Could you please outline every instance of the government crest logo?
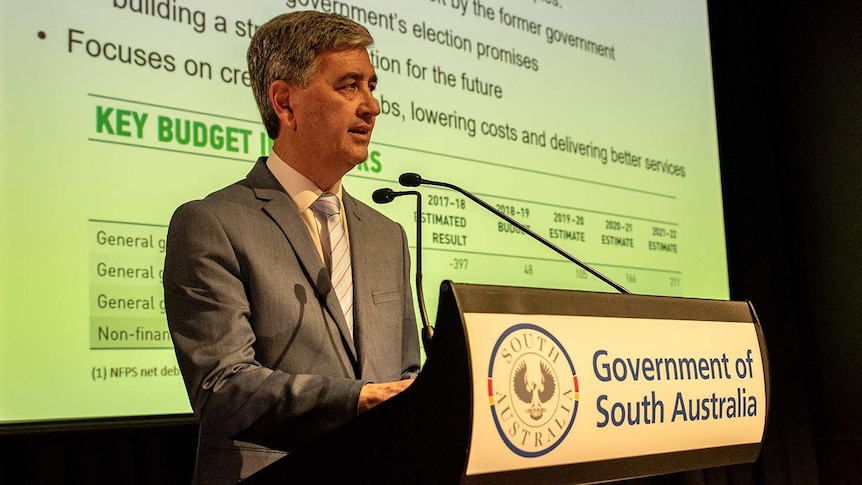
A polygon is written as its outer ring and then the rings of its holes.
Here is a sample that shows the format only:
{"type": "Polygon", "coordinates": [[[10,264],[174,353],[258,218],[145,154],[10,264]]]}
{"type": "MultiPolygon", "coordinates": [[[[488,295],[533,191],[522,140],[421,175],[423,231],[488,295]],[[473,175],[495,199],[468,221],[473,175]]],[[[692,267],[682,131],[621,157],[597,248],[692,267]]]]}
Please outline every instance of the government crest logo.
{"type": "Polygon", "coordinates": [[[488,394],[491,413],[499,435],[510,450],[520,456],[530,458],[542,456],[556,448],[568,434],[576,417],[579,398],[578,379],[570,357],[557,338],[544,329],[534,324],[522,323],[508,328],[498,339],[491,354],[488,376],[488,394]]]}

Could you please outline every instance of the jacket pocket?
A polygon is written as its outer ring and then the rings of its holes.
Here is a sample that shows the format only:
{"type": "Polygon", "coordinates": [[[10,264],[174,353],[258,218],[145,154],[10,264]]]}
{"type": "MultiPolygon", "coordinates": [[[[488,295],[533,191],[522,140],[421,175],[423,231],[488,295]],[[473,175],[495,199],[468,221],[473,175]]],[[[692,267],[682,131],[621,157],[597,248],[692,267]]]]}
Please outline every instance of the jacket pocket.
{"type": "Polygon", "coordinates": [[[372,293],[372,297],[375,304],[379,304],[400,299],[401,295],[401,291],[390,291],[388,292],[382,292],[372,293]]]}

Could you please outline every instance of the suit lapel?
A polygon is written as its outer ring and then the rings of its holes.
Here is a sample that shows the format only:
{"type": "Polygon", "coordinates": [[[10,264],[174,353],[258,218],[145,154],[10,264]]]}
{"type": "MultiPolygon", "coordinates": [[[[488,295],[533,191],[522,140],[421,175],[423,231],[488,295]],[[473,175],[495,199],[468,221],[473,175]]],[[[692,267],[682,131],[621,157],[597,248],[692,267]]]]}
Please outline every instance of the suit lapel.
{"type": "Polygon", "coordinates": [[[355,345],[336,295],[332,288],[329,272],[320,259],[317,249],[312,241],[305,223],[298,214],[298,208],[266,166],[266,158],[261,156],[247,178],[257,198],[266,202],[263,209],[281,230],[292,247],[307,277],[314,287],[319,299],[323,300],[325,308],[336,324],[349,355],[349,360],[344,363],[350,368],[357,368],[357,354],[355,345]]]}
{"type": "Polygon", "coordinates": [[[378,327],[368,320],[368,312],[367,305],[372,305],[373,298],[371,292],[372,285],[369,284],[369,280],[377,270],[370,251],[360,249],[374,239],[374,235],[369,233],[373,228],[368,226],[368,221],[363,219],[363,206],[355,201],[348,193],[344,192],[342,196],[348,220],[348,225],[351,253],[351,261],[354,278],[354,334],[360,354],[360,368],[362,375],[366,375],[368,365],[374,358],[362,348],[381,348],[373,342],[379,337],[375,333],[378,327]]]}

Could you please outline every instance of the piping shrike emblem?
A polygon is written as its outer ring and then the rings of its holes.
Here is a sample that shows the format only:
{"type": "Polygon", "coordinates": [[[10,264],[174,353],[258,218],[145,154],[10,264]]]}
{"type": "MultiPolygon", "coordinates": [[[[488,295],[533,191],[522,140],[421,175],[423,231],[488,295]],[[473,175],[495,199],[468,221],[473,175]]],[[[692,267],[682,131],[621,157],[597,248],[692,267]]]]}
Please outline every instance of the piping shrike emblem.
{"type": "Polygon", "coordinates": [[[540,420],[546,411],[542,405],[547,402],[554,396],[556,389],[556,384],[553,372],[545,362],[534,358],[528,365],[528,359],[523,359],[517,366],[514,373],[512,386],[515,393],[521,401],[530,405],[526,412],[534,420],[540,420]]]}
{"type": "Polygon", "coordinates": [[[579,398],[578,379],[571,359],[560,341],[552,334],[543,328],[531,323],[519,323],[508,328],[499,337],[491,353],[488,376],[488,396],[491,414],[498,434],[507,447],[514,453],[525,458],[535,458],[551,452],[566,438],[576,417],[579,398]]]}

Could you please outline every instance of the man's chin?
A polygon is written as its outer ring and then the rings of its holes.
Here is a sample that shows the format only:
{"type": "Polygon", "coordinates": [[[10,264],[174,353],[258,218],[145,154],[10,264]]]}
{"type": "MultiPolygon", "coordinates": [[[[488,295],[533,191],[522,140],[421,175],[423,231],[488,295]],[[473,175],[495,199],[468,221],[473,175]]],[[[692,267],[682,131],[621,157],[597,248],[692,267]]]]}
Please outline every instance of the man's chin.
{"type": "Polygon", "coordinates": [[[356,152],[352,153],[350,158],[352,166],[357,166],[363,163],[368,160],[369,155],[369,151],[367,147],[363,148],[365,149],[354,151],[356,152]]]}

